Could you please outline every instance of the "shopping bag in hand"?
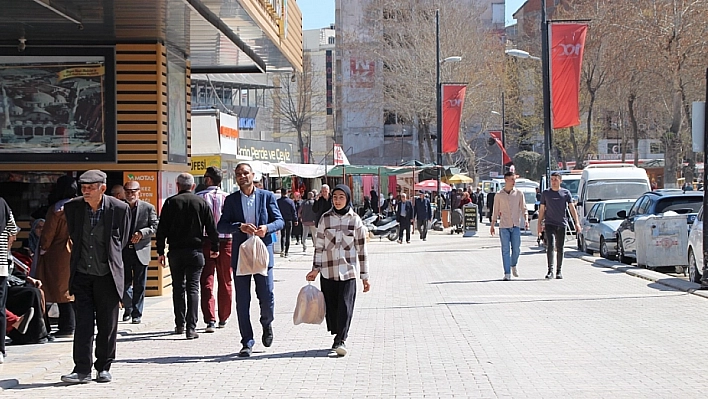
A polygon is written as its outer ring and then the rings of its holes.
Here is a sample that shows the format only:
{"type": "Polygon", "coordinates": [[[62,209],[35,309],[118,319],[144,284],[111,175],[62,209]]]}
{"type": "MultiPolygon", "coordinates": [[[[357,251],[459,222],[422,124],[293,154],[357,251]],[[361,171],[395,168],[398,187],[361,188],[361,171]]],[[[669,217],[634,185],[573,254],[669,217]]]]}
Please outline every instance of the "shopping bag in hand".
{"type": "Polygon", "coordinates": [[[308,285],[303,287],[298,294],[296,306],[293,316],[293,321],[295,325],[303,323],[308,324],[321,324],[325,316],[325,303],[324,296],[318,288],[308,283],[308,285]]]}
{"type": "Polygon", "coordinates": [[[245,242],[240,245],[238,262],[236,272],[237,276],[260,274],[264,276],[268,275],[269,254],[266,246],[261,239],[256,236],[250,236],[245,242]]]}

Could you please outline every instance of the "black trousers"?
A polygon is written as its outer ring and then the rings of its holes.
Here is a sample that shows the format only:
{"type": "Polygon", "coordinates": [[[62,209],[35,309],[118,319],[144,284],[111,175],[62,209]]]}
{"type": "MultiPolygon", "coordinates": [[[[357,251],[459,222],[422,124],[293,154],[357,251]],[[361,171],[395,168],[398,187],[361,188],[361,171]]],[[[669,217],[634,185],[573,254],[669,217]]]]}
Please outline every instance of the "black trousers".
{"type": "Polygon", "coordinates": [[[92,350],[94,342],[94,329],[97,328],[97,333],[95,337],[95,354],[96,360],[93,364],[97,371],[108,371],[115,359],[117,330],[120,298],[117,292],[113,277],[110,273],[104,276],[95,276],[76,272],[70,289],[75,296],[76,326],[73,345],[73,355],[75,366],[73,372],[87,374],[91,373],[92,355],[92,350]]]}
{"type": "Polygon", "coordinates": [[[564,256],[564,252],[565,236],[566,230],[565,226],[558,226],[545,224],[544,229],[544,235],[546,247],[547,261],[549,270],[553,268],[554,264],[554,249],[556,259],[555,264],[558,270],[561,269],[564,256]]]}
{"type": "Polygon", "coordinates": [[[201,249],[171,249],[168,253],[169,265],[172,273],[173,289],[173,303],[175,319],[175,325],[178,327],[184,327],[186,322],[187,331],[195,330],[198,318],[200,278],[205,262],[203,253],[201,249]],[[186,295],[186,308],[185,305],[185,293],[186,295]]]}
{"type": "Polygon", "coordinates": [[[352,318],[356,295],[356,279],[352,279],[343,281],[332,280],[321,277],[320,282],[321,288],[325,301],[326,313],[325,317],[328,331],[335,336],[334,343],[338,343],[346,341],[352,318]]]}
{"type": "Polygon", "coordinates": [[[417,223],[417,228],[419,232],[420,238],[421,239],[426,239],[427,237],[427,219],[421,219],[423,220],[418,219],[416,223],[417,223]]]}
{"type": "Polygon", "coordinates": [[[147,279],[147,265],[142,264],[133,248],[127,248],[122,251],[122,256],[124,263],[124,285],[125,283],[123,298],[124,310],[124,314],[136,318],[142,317],[145,297],[145,291],[147,279]]]}
{"type": "Polygon", "coordinates": [[[281,231],[281,240],[280,244],[281,252],[288,254],[289,250],[291,237],[293,226],[293,221],[284,221],[284,227],[281,231]]]}
{"type": "Polygon", "coordinates": [[[398,240],[402,242],[403,233],[405,229],[406,235],[406,242],[410,242],[410,236],[411,224],[410,219],[404,219],[399,222],[399,229],[398,240]]]}
{"type": "Polygon", "coordinates": [[[4,356],[6,352],[5,349],[6,326],[7,324],[6,313],[7,285],[7,276],[0,276],[0,353],[4,356]]]}
{"type": "Polygon", "coordinates": [[[21,316],[27,312],[30,308],[34,309],[34,315],[25,334],[21,334],[15,328],[7,334],[12,340],[12,344],[36,344],[43,338],[47,338],[48,332],[45,324],[42,294],[39,289],[27,283],[22,286],[13,286],[8,288],[7,303],[6,308],[16,315],[21,316]]]}

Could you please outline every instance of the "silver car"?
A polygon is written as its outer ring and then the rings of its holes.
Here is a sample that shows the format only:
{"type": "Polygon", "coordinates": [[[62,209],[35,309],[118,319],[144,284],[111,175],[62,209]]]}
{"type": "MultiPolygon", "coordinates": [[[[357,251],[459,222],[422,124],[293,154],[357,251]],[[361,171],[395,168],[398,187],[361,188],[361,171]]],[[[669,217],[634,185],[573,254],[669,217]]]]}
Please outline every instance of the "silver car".
{"type": "Polygon", "coordinates": [[[585,218],[581,221],[580,237],[577,239],[580,244],[580,250],[589,254],[593,254],[596,250],[600,252],[601,257],[608,259],[614,259],[617,253],[616,242],[616,230],[624,219],[618,216],[617,213],[624,210],[626,213],[631,207],[636,200],[630,199],[621,199],[619,200],[608,200],[595,203],[585,218]]]}
{"type": "Polygon", "coordinates": [[[699,283],[702,277],[703,261],[703,208],[702,206],[690,229],[688,243],[688,254],[689,276],[689,281],[699,283]]]}

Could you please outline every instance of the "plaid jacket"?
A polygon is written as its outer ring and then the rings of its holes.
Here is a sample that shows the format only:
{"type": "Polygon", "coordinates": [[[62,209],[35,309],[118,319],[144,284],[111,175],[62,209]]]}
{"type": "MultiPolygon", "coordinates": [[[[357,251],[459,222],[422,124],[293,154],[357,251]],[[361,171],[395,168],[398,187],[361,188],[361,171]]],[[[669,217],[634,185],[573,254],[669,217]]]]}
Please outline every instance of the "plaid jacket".
{"type": "Polygon", "coordinates": [[[324,278],[341,281],[356,278],[357,262],[358,257],[361,279],[368,279],[368,256],[366,244],[367,231],[360,218],[352,209],[345,215],[339,215],[332,209],[324,213],[317,228],[317,238],[315,242],[315,253],[313,265],[313,270],[318,270],[324,278]]]}

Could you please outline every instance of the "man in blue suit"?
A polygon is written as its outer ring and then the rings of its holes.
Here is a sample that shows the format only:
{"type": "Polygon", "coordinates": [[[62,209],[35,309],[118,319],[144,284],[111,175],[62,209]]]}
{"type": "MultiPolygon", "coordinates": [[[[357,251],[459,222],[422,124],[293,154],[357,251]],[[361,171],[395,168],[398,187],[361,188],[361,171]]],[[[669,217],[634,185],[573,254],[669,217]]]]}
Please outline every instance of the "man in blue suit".
{"type": "MultiPolygon", "coordinates": [[[[232,268],[235,272],[238,263],[240,246],[250,236],[257,235],[267,247],[269,255],[268,277],[258,274],[252,276],[255,281],[255,288],[260,306],[260,322],[263,328],[262,343],[267,347],[271,346],[273,338],[272,324],[274,317],[273,275],[274,256],[272,236],[274,232],[283,229],[284,222],[276,202],[275,196],[269,191],[258,189],[253,185],[254,173],[250,164],[246,163],[239,163],[235,170],[235,178],[241,190],[228,196],[224,203],[222,214],[217,226],[219,233],[233,234],[233,245],[232,268]]],[[[255,341],[249,313],[251,296],[250,286],[251,282],[251,275],[246,276],[234,276],[234,285],[236,293],[236,304],[239,329],[242,337],[241,342],[243,346],[239,353],[239,357],[250,357],[255,341]]]]}

